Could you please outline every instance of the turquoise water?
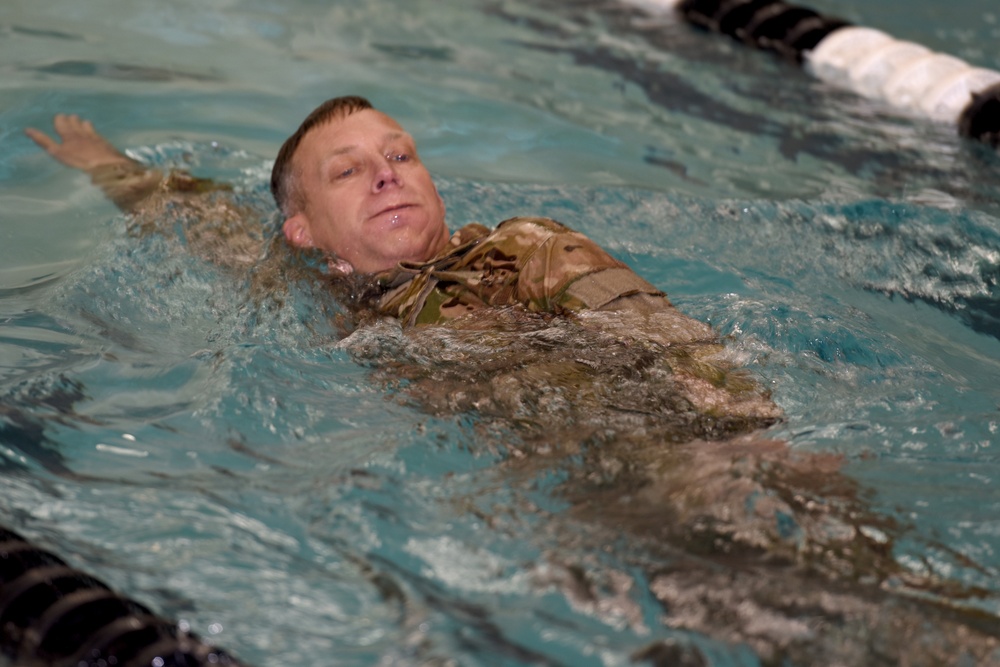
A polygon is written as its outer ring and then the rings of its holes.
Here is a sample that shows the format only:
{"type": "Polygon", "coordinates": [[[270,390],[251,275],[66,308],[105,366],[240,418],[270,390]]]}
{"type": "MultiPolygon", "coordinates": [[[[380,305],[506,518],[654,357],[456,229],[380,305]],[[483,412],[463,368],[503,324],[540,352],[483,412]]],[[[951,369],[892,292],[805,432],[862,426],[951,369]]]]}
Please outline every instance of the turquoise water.
{"type": "MultiPolygon", "coordinates": [[[[413,132],[447,202],[451,226],[530,213],[554,216],[591,236],[669,294],[678,307],[729,337],[733,356],[770,389],[788,419],[767,433],[800,453],[842,455],[843,473],[866,488],[866,508],[904,524],[892,556],[915,572],[934,572],[982,593],[960,604],[1000,615],[1000,459],[1000,292],[1000,159],[994,149],[957,140],[951,128],[929,125],[823,85],[766,54],[610,3],[375,0],[364,4],[268,1],[16,3],[0,15],[0,137],[0,354],[2,521],[256,665],[302,664],[625,665],[633,653],[662,639],[694,647],[709,665],[760,665],[752,644],[672,623],[648,586],[652,571],[675,558],[577,514],[561,489],[574,474],[561,464],[520,470],[506,451],[517,439],[470,413],[430,416],[378,373],[389,357],[424,353],[390,326],[374,327],[340,344],[333,298],[299,284],[282,304],[256,304],[244,281],[196,258],[175,236],[135,237],[84,177],[57,166],[20,134],[25,126],[47,127],[56,111],[81,113],[137,158],[235,182],[263,226],[274,222],[265,182],[276,147],[315,104],[337,93],[365,94],[413,132]]],[[[1000,14],[987,0],[941,5],[924,0],[896,9],[829,0],[812,6],[996,69],[1000,14]]]]}

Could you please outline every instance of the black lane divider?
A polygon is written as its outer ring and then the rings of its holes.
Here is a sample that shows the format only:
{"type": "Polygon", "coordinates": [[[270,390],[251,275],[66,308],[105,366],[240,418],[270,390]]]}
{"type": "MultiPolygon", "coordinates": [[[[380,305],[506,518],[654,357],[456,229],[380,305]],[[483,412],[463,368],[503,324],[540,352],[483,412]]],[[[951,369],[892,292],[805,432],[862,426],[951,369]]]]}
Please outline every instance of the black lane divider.
{"type": "Polygon", "coordinates": [[[196,635],[183,631],[174,623],[157,615],[141,604],[120,595],[98,579],[69,566],[58,556],[36,547],[15,532],[0,526],[0,651],[18,667],[246,667],[241,662],[217,648],[207,645],[196,635]]]}
{"type": "Polygon", "coordinates": [[[718,32],[761,49],[774,51],[801,64],[803,54],[813,49],[832,32],[849,24],[843,20],[822,16],[811,9],[789,5],[778,0],[703,0],[680,2],[676,9],[688,22],[714,32],[718,32]]]}
{"type": "Polygon", "coordinates": [[[933,51],[916,43],[898,40],[879,30],[856,26],[839,18],[824,16],[814,10],[777,0],[622,0],[651,11],[664,10],[673,11],[695,26],[725,35],[760,49],[772,51],[801,65],[816,77],[869,98],[880,99],[906,113],[953,125],[960,135],[996,146],[1000,145],[1000,72],[973,66],[960,59],[933,51]]]}

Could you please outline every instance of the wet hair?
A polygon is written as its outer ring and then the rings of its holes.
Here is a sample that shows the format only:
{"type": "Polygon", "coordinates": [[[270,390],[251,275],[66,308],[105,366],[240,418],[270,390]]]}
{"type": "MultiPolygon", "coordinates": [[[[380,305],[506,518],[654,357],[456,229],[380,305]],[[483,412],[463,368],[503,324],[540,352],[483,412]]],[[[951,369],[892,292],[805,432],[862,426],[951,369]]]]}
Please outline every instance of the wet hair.
{"type": "Polygon", "coordinates": [[[343,118],[360,111],[375,108],[368,100],[359,96],[341,96],[325,101],[310,113],[295,132],[284,143],[279,151],[272,169],[270,187],[274,199],[283,216],[287,218],[299,212],[304,205],[304,198],[298,186],[296,173],[292,164],[294,156],[302,140],[313,128],[339,118],[343,118]]]}

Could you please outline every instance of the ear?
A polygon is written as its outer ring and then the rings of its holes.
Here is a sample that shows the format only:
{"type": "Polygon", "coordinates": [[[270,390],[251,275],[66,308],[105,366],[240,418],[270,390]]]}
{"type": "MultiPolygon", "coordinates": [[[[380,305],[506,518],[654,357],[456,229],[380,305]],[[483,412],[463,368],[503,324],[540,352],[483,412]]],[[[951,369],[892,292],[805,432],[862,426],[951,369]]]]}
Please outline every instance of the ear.
{"type": "Polygon", "coordinates": [[[309,229],[308,221],[303,213],[298,213],[285,220],[282,227],[283,234],[288,242],[294,247],[303,248],[314,247],[314,242],[309,229]]]}

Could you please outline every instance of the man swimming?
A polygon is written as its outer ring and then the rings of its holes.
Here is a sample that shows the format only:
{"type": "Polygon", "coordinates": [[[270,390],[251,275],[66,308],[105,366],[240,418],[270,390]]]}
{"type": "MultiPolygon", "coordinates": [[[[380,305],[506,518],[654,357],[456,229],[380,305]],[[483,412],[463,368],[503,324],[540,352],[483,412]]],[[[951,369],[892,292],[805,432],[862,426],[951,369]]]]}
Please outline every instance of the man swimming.
{"type": "MultiPolygon", "coordinates": [[[[783,443],[763,439],[757,430],[780,418],[780,411],[756,383],[731,370],[710,327],[676,311],[666,296],[584,236],[545,218],[514,218],[491,230],[475,223],[448,233],[444,205],[408,133],[362,98],[344,96],[321,104],[281,148],[272,173],[271,188],[282,215],[281,236],[288,246],[322,253],[330,272],[320,280],[359,280],[372,287],[368,305],[397,336],[384,338],[402,350],[397,356],[349,338],[341,343],[388,384],[401,387],[422,409],[435,414],[476,412],[485,442],[493,425],[510,455],[503,464],[516,471],[566,466],[560,492],[599,544],[626,536],[664,554],[643,572],[668,624],[748,644],[769,664],[863,664],[875,654],[887,664],[944,664],[967,657],[982,664],[998,650],[996,618],[920,600],[937,593],[949,601],[949,582],[905,568],[892,557],[893,526],[868,510],[855,484],[840,475],[838,457],[797,455],[783,443]]],[[[152,225],[167,201],[191,207],[193,224],[213,215],[223,226],[196,232],[204,242],[221,241],[206,256],[236,268],[252,268],[263,247],[224,227],[241,215],[223,186],[176,171],[165,175],[125,156],[77,116],[59,115],[54,122],[59,141],[35,129],[27,134],[59,161],[88,173],[112,201],[152,225]]],[[[562,586],[570,599],[595,597],[569,566],[562,586]]]]}
{"type": "MultiPolygon", "coordinates": [[[[602,319],[598,326],[661,344],[674,359],[672,369],[689,402],[703,415],[740,417],[751,429],[775,423],[782,413],[759,387],[732,373],[714,358],[721,349],[712,328],[677,311],[663,293],[583,235],[547,218],[521,217],[505,221],[492,231],[480,224],[468,224],[450,235],[445,222],[445,205],[418,154],[413,138],[397,122],[360,97],[348,96],[330,99],[315,109],[281,147],[272,170],[271,190],[283,218],[282,234],[291,247],[322,251],[334,275],[359,277],[372,286],[368,305],[381,315],[395,317],[406,326],[448,323],[485,308],[522,308],[533,314],[582,315],[580,322],[589,323],[586,313],[605,312],[616,316],[602,319]]],[[[63,164],[86,171],[109,198],[126,211],[157,215],[162,199],[178,198],[204,208],[212,193],[226,188],[177,170],[165,175],[125,156],[96,132],[91,123],[75,116],[58,115],[54,123],[61,142],[33,128],[26,134],[63,164]]],[[[252,244],[228,234],[226,251],[213,253],[225,262],[252,264],[254,253],[252,244]]],[[[239,216],[224,204],[211,205],[212,214],[224,220],[239,216]]],[[[213,234],[197,233],[203,239],[225,235],[224,229],[213,234]]],[[[204,209],[197,218],[212,217],[204,209]]]]}
{"type": "MultiPolygon", "coordinates": [[[[342,273],[378,274],[404,267],[406,275],[433,275],[433,280],[420,280],[420,303],[400,303],[397,295],[384,299],[381,309],[397,316],[406,314],[411,324],[446,319],[437,302],[448,301],[459,313],[472,307],[520,304],[534,311],[601,310],[655,312],[673,309],[666,296],[584,236],[545,218],[519,218],[502,223],[503,232],[491,232],[481,225],[469,225],[450,236],[445,221],[445,205],[419,156],[413,139],[394,119],[376,109],[364,98],[351,96],[329,99],[312,112],[280,149],[272,171],[271,190],[284,219],[283,235],[293,247],[318,249],[328,254],[332,268],[342,273]],[[480,273],[474,281],[440,278],[442,260],[451,269],[480,273]],[[458,247],[466,253],[475,245],[477,258],[454,261],[458,247]],[[517,257],[502,263],[497,257],[516,247],[517,257]]],[[[121,209],[135,211],[158,190],[202,192],[216,188],[208,182],[176,171],[165,177],[121,153],[95,131],[92,124],[73,115],[58,115],[54,123],[62,143],[33,128],[26,133],[56,159],[89,175],[121,209]]],[[[691,320],[691,336],[712,337],[710,329],[691,320]]]]}

